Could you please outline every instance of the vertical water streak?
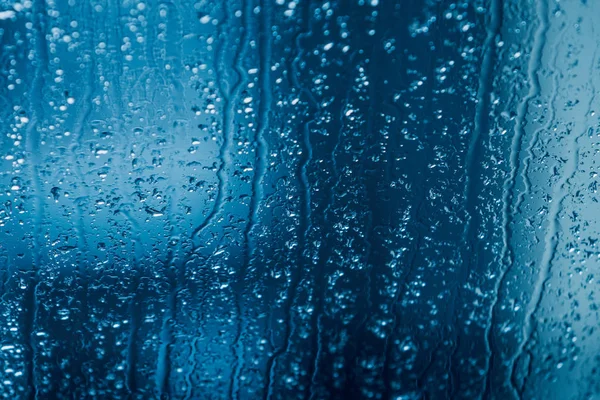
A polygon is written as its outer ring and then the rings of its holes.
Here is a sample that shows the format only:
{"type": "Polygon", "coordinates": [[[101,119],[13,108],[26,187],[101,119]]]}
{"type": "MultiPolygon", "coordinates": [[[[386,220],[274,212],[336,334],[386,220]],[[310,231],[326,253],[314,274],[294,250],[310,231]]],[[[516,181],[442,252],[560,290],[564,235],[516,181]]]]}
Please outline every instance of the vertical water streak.
{"type": "MultiPolygon", "coordinates": [[[[170,381],[170,377],[173,367],[173,363],[171,355],[176,344],[176,335],[177,309],[180,302],[180,295],[184,288],[185,270],[185,263],[180,256],[181,250],[181,233],[179,227],[179,221],[181,218],[177,210],[179,199],[176,185],[170,185],[167,190],[171,192],[169,198],[168,217],[167,222],[169,234],[168,242],[168,256],[165,263],[167,278],[169,285],[169,292],[167,296],[167,308],[163,320],[163,324],[161,332],[161,345],[159,349],[159,366],[157,369],[157,375],[158,379],[161,383],[161,396],[169,398],[174,396],[170,381]]],[[[176,179],[172,175],[170,179],[176,179]]]]}
{"type": "Polygon", "coordinates": [[[45,35],[45,23],[46,13],[45,0],[36,0],[33,4],[32,13],[33,19],[35,51],[35,73],[28,96],[31,102],[31,118],[25,134],[27,156],[31,177],[32,190],[33,222],[32,242],[33,248],[33,261],[29,275],[30,275],[24,299],[26,313],[23,328],[23,334],[27,342],[26,360],[27,382],[29,390],[28,397],[31,400],[38,398],[36,363],[37,359],[37,348],[35,331],[38,311],[38,301],[37,294],[42,257],[41,248],[43,240],[44,198],[40,167],[41,161],[41,139],[40,126],[43,120],[43,90],[45,83],[44,76],[48,63],[47,45],[45,35]]]}
{"type": "MultiPolygon", "coordinates": [[[[549,223],[544,240],[544,250],[540,263],[539,271],[533,289],[530,300],[527,306],[524,320],[521,330],[521,340],[510,360],[511,376],[515,376],[517,361],[527,347],[533,336],[537,325],[535,316],[542,302],[546,285],[550,278],[552,264],[555,259],[559,240],[560,228],[559,218],[569,191],[568,187],[570,182],[576,174],[580,149],[579,140],[594,128],[589,118],[594,115],[592,108],[596,100],[597,89],[594,83],[594,73],[598,49],[597,43],[593,53],[590,68],[590,97],[586,109],[585,118],[586,126],[578,136],[569,131],[571,139],[568,154],[572,156],[568,158],[563,172],[559,181],[555,184],[553,193],[551,197],[552,201],[548,214],[549,223]]],[[[511,379],[512,388],[519,398],[523,398],[523,390],[518,387],[515,381],[511,379]]],[[[591,33],[595,33],[592,24],[591,33]]]]}
{"type": "MultiPolygon", "coordinates": [[[[264,396],[265,400],[273,398],[273,382],[275,378],[275,368],[279,357],[290,350],[291,337],[295,329],[293,325],[293,306],[296,299],[297,290],[301,279],[300,274],[305,266],[304,253],[311,222],[311,189],[306,170],[312,159],[312,146],[310,138],[310,125],[312,118],[305,117],[301,130],[301,155],[297,173],[300,189],[299,201],[300,205],[300,223],[298,227],[298,260],[291,277],[285,303],[285,309],[286,319],[284,333],[284,342],[269,358],[267,362],[267,389],[264,396]]],[[[290,69],[290,78],[295,88],[307,97],[309,108],[308,115],[312,115],[319,107],[310,89],[298,81],[299,72],[298,67],[305,51],[301,43],[302,39],[311,36],[311,10],[312,0],[306,0],[303,16],[303,26],[295,38],[296,54],[290,69]]]]}
{"type": "MultiPolygon", "coordinates": [[[[95,90],[96,66],[93,51],[94,47],[93,40],[95,31],[94,20],[91,15],[91,7],[87,1],[82,8],[84,15],[88,16],[90,23],[88,29],[83,33],[86,45],[91,53],[81,52],[82,61],[86,66],[82,78],[84,89],[80,103],[81,107],[74,123],[70,148],[71,163],[77,179],[77,184],[80,189],[78,193],[79,197],[75,198],[75,204],[76,228],[79,254],[75,270],[81,295],[81,316],[89,316],[89,308],[90,300],[88,295],[90,282],[88,256],[89,248],[87,238],[89,234],[85,227],[85,214],[86,204],[90,199],[90,190],[84,174],[81,160],[86,126],[89,122],[93,107],[93,95],[95,90]]],[[[87,321],[83,320],[82,325],[82,341],[86,340],[85,336],[88,331],[84,328],[87,321]]]]}
{"type": "MultiPolygon", "coordinates": [[[[473,131],[469,140],[465,162],[465,181],[463,195],[466,212],[466,218],[462,235],[462,243],[465,247],[462,257],[462,264],[459,281],[459,285],[453,301],[452,319],[455,330],[460,325],[458,307],[458,303],[463,286],[468,279],[473,269],[473,261],[477,230],[476,224],[472,222],[477,212],[476,203],[478,194],[477,190],[478,172],[480,152],[481,145],[485,135],[489,134],[489,111],[493,85],[495,66],[497,55],[497,46],[496,42],[502,26],[503,14],[503,0],[491,0],[489,7],[489,18],[487,22],[486,35],[483,45],[483,56],[480,69],[473,131]]],[[[449,391],[453,397],[457,388],[454,383],[455,379],[450,379],[449,391]]],[[[454,343],[454,349],[450,355],[450,360],[454,361],[459,347],[458,343],[454,343]]],[[[455,362],[451,362],[451,369],[454,368],[455,362]]]]}
{"type": "MultiPolygon", "coordinates": [[[[263,200],[263,182],[266,171],[266,165],[268,154],[268,145],[265,139],[265,135],[270,128],[269,117],[272,100],[271,73],[272,36],[271,25],[271,9],[267,1],[262,0],[260,4],[259,41],[259,72],[260,95],[257,125],[254,140],[255,145],[254,170],[248,219],[243,235],[244,239],[244,249],[243,264],[236,277],[237,330],[233,345],[236,358],[230,391],[230,398],[238,398],[241,372],[244,366],[244,346],[241,339],[247,328],[247,316],[243,311],[243,295],[248,293],[245,289],[245,281],[248,269],[253,261],[256,245],[252,239],[252,233],[258,221],[260,207],[263,200]]],[[[246,43],[250,24],[251,0],[244,0],[244,35],[242,39],[246,43]]],[[[238,72],[243,82],[247,81],[247,72],[240,66],[238,72]]]]}
{"type": "MultiPolygon", "coordinates": [[[[171,193],[168,197],[168,209],[165,227],[168,232],[167,257],[165,264],[165,272],[169,289],[166,299],[167,309],[164,314],[161,332],[161,345],[159,349],[159,366],[157,372],[158,379],[161,383],[161,396],[172,397],[176,396],[171,380],[173,368],[173,359],[172,354],[176,345],[177,331],[177,317],[178,307],[181,302],[181,294],[185,290],[186,268],[186,263],[182,255],[180,222],[182,218],[178,210],[180,199],[177,185],[173,184],[168,186],[167,191],[171,193]]],[[[168,87],[170,94],[168,103],[177,115],[184,111],[180,97],[184,92],[183,86],[175,78],[173,69],[158,68],[152,56],[152,68],[160,72],[158,74],[164,82],[170,82],[168,87]],[[170,71],[166,79],[163,75],[165,69],[170,71]]],[[[173,2],[167,2],[167,7],[175,16],[177,29],[173,34],[167,30],[167,37],[175,36],[173,43],[177,43],[182,34],[181,21],[173,2]]],[[[178,175],[175,170],[170,169],[169,181],[177,183],[178,175]]],[[[158,10],[153,15],[152,21],[160,11],[158,10]]],[[[168,28],[169,24],[163,24],[168,28]]],[[[152,26],[157,26],[156,22],[152,26]]]]}
{"type": "Polygon", "coordinates": [[[222,30],[230,21],[230,11],[225,2],[224,4],[223,21],[219,21],[220,38],[218,48],[215,55],[215,66],[217,79],[217,83],[223,102],[223,109],[222,128],[223,134],[222,143],[219,150],[219,166],[216,174],[218,182],[217,194],[213,208],[203,222],[196,227],[192,234],[192,239],[199,237],[206,228],[212,224],[214,220],[222,211],[228,188],[229,178],[228,171],[231,165],[231,146],[233,141],[236,100],[238,98],[242,83],[242,78],[239,74],[239,67],[244,55],[246,45],[245,41],[240,44],[241,50],[236,52],[233,69],[238,75],[236,80],[230,90],[226,78],[225,67],[223,59],[226,52],[229,51],[229,33],[222,30]]]}
{"type": "MultiPolygon", "coordinates": [[[[312,344],[313,350],[312,362],[306,375],[310,377],[310,382],[307,388],[308,390],[306,397],[312,400],[316,395],[314,387],[317,383],[317,379],[320,372],[318,366],[323,349],[323,344],[322,337],[323,333],[322,324],[322,319],[324,311],[324,300],[325,294],[323,290],[326,286],[326,268],[332,249],[327,242],[327,235],[323,240],[326,244],[320,246],[318,255],[319,267],[315,269],[314,285],[314,289],[316,299],[314,307],[311,325],[314,327],[312,344]]],[[[337,158],[346,126],[345,119],[345,110],[348,104],[348,99],[353,88],[353,84],[348,84],[344,99],[340,103],[338,119],[339,128],[336,133],[334,146],[328,156],[332,163],[331,175],[333,183],[328,190],[328,197],[327,204],[323,210],[323,222],[332,224],[331,214],[334,207],[336,192],[342,181],[342,177],[337,162],[337,158]]],[[[352,65],[355,53],[353,53],[349,60],[349,64],[352,65]]],[[[311,16],[307,14],[307,20],[311,16]]]]}
{"type": "Polygon", "coordinates": [[[512,205],[520,156],[526,121],[526,117],[530,102],[540,94],[539,71],[541,67],[543,50],[545,46],[548,27],[548,5],[547,0],[536,0],[536,12],[539,24],[534,35],[534,40],[528,66],[527,72],[529,87],[529,91],[518,107],[515,122],[514,134],[511,143],[509,160],[510,172],[504,183],[503,204],[503,246],[500,254],[501,270],[494,286],[494,296],[489,311],[489,322],[485,332],[487,343],[490,353],[486,360],[486,393],[491,392],[491,378],[493,374],[491,370],[497,351],[494,347],[493,338],[493,329],[497,322],[498,304],[500,300],[499,296],[512,265],[512,259],[510,246],[512,217],[511,213],[513,209],[512,205]]]}
{"type": "Polygon", "coordinates": [[[559,81],[563,74],[558,69],[558,64],[557,64],[559,52],[566,30],[562,27],[559,36],[558,34],[557,45],[553,48],[554,53],[551,70],[552,70],[553,79],[552,90],[549,101],[550,115],[546,124],[535,131],[529,144],[526,150],[527,154],[523,161],[523,166],[521,175],[524,185],[524,190],[519,194],[513,213],[518,214],[521,210],[520,208],[527,195],[531,193],[532,184],[528,174],[531,162],[534,156],[533,151],[537,144],[541,133],[550,129],[554,123],[556,118],[555,104],[558,97],[558,93],[559,81]]]}

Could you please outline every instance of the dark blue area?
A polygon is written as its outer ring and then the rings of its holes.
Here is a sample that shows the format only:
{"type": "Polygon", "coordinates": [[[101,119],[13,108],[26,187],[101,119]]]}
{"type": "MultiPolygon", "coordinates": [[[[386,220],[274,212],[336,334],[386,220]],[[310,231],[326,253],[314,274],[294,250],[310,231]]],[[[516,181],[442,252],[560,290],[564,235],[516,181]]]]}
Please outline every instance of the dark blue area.
{"type": "Polygon", "coordinates": [[[11,399],[576,399],[594,399],[599,393],[594,272],[598,268],[595,152],[600,125],[595,111],[598,7],[585,1],[431,0],[112,0],[26,1],[0,0],[0,373],[0,396],[11,399]]]}

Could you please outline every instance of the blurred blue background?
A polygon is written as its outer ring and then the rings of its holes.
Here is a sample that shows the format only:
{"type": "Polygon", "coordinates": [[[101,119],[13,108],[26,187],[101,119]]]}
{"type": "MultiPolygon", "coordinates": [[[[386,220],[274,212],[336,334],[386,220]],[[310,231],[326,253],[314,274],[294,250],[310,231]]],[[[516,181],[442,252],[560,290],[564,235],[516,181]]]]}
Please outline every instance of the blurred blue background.
{"type": "Polygon", "coordinates": [[[600,122],[598,118],[600,2],[581,0],[0,0],[0,396],[9,399],[600,399],[597,274],[599,263],[597,196],[600,122]]]}

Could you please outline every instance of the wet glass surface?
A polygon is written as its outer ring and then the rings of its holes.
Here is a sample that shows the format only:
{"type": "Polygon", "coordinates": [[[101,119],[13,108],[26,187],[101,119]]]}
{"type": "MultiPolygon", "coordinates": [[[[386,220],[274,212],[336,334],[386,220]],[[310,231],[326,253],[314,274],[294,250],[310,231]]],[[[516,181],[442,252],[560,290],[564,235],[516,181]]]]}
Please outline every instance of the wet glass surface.
{"type": "Polygon", "coordinates": [[[600,397],[600,348],[597,273],[600,266],[598,195],[600,2],[591,0],[0,0],[0,394],[7,399],[592,399],[600,397]]]}

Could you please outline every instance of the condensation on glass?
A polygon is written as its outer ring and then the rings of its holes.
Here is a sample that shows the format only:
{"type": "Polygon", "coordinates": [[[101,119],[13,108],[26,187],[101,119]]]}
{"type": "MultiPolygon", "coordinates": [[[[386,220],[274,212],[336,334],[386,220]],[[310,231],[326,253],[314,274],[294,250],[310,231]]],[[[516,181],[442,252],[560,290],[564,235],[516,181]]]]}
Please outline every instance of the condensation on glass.
{"type": "Polygon", "coordinates": [[[9,399],[328,399],[594,399],[600,396],[597,270],[600,266],[598,195],[600,2],[591,0],[0,0],[0,396],[9,399]]]}

